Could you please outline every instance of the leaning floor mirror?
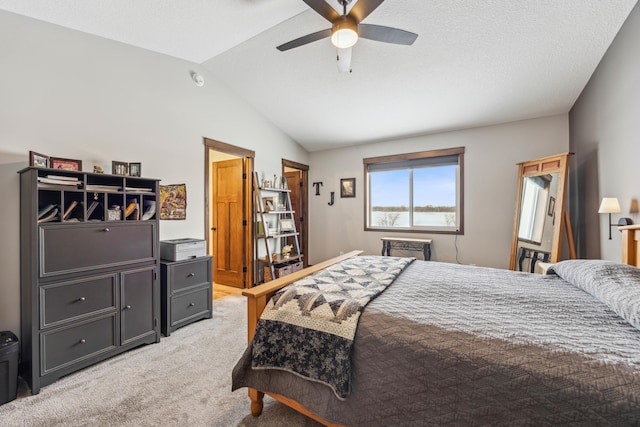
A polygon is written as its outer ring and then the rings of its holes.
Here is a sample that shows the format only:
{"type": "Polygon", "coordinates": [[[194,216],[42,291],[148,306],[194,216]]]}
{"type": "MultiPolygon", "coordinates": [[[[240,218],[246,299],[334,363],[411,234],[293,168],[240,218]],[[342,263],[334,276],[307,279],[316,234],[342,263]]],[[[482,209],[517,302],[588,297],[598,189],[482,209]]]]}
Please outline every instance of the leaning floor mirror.
{"type": "Polygon", "coordinates": [[[553,263],[559,261],[561,256],[561,244],[563,232],[567,233],[569,257],[575,259],[575,251],[568,214],[565,209],[565,198],[567,184],[569,153],[565,153],[533,160],[518,164],[519,174],[513,235],[510,263],[510,270],[536,272],[536,262],[553,263]]]}

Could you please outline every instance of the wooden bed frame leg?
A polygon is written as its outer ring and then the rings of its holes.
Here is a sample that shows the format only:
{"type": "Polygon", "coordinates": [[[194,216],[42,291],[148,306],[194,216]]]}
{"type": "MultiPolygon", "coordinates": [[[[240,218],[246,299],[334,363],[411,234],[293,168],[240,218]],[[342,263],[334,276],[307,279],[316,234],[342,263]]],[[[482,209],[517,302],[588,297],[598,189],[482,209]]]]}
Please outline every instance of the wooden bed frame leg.
{"type": "Polygon", "coordinates": [[[251,400],[251,413],[254,417],[258,417],[262,413],[263,407],[263,401],[264,393],[254,389],[248,388],[248,394],[251,400]]]}

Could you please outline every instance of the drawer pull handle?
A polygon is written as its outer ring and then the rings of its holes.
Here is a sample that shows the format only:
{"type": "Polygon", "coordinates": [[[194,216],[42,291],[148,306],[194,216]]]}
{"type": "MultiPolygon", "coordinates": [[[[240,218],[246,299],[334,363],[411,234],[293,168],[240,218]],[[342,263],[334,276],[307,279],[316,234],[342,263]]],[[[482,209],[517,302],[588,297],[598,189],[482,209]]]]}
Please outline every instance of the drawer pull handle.
{"type": "Polygon", "coordinates": [[[196,275],[194,273],[190,273],[186,276],[189,277],[193,277],[196,275]]]}
{"type": "Polygon", "coordinates": [[[105,228],[104,230],[105,232],[109,232],[111,230],[109,228],[105,228]]]}
{"type": "Polygon", "coordinates": [[[131,305],[127,305],[126,304],[125,309],[131,309],[131,305]]]}
{"type": "Polygon", "coordinates": [[[82,338],[84,339],[80,339],[79,343],[82,344],[86,343],[86,339],[82,338]]]}
{"type": "Polygon", "coordinates": [[[194,304],[196,303],[192,302],[189,304],[189,307],[192,307],[196,305],[194,304]]]}
{"type": "Polygon", "coordinates": [[[83,296],[79,298],[78,301],[82,302],[86,301],[86,298],[83,296]]]}

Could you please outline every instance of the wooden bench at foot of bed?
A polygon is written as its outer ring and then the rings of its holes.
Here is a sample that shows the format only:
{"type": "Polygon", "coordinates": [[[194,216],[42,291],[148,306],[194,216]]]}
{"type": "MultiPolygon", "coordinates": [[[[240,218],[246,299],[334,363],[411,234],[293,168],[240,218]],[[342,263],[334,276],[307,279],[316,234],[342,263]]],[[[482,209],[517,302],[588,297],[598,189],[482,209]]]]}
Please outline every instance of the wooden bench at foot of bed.
{"type": "MultiPolygon", "coordinates": [[[[300,279],[317,272],[332,265],[352,257],[361,255],[364,252],[360,250],[355,250],[350,252],[314,265],[258,286],[243,291],[242,294],[247,297],[248,329],[248,342],[252,341],[259,318],[267,303],[274,294],[280,289],[300,279]]],[[[327,426],[336,426],[338,425],[329,423],[308,410],[297,402],[284,396],[271,393],[266,393],[270,396],[284,404],[327,426]]],[[[249,388],[249,396],[251,400],[251,412],[253,416],[259,416],[263,408],[263,392],[249,388]]]]}

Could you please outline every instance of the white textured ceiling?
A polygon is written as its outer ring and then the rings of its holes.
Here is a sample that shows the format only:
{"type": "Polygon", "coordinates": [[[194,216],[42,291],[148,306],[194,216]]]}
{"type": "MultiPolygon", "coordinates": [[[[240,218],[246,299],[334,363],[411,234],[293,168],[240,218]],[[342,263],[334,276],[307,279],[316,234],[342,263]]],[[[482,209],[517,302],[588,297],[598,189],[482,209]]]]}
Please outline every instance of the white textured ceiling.
{"type": "MultiPolygon", "coordinates": [[[[27,16],[202,64],[285,132],[310,151],[568,112],[590,77],[637,0],[387,0],[363,22],[405,29],[420,35],[413,46],[398,46],[362,39],[353,47],[352,73],[338,74],[335,50],[327,39],[281,53],[275,46],[331,25],[300,0],[0,0],[0,8],[27,16]]],[[[337,8],[337,0],[327,0],[337,8]]]]}

